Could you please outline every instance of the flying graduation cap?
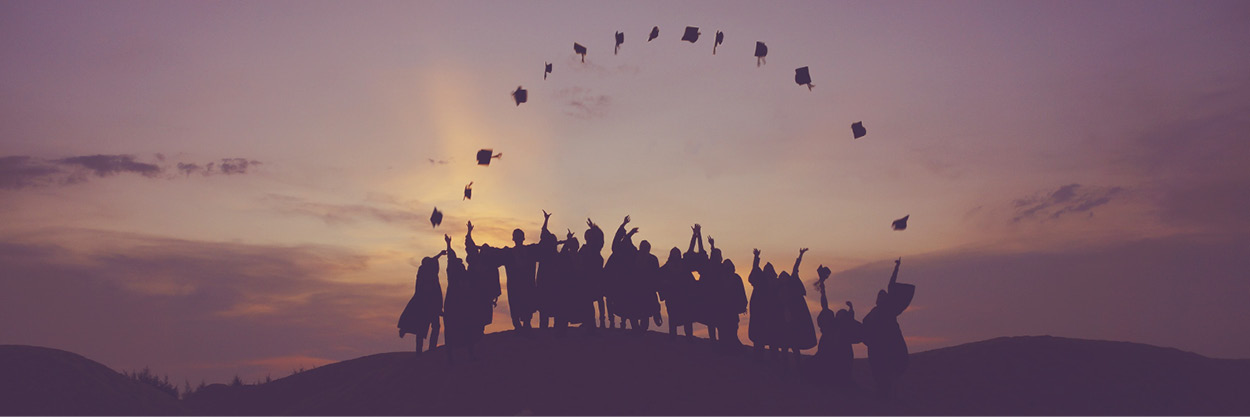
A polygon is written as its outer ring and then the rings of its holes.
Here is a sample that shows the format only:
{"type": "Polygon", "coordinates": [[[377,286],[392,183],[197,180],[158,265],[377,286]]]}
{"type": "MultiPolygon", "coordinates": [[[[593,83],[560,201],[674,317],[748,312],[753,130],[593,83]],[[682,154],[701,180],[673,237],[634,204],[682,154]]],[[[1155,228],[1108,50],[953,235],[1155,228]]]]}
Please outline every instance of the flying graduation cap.
{"type": "Polygon", "coordinates": [[[471,187],[473,184],[472,180],[468,185],[465,186],[464,191],[464,196],[461,200],[467,199],[471,199],[472,197],[472,191],[471,187]]]}
{"type": "Polygon", "coordinates": [[[713,51],[713,55],[717,54],[716,53],[716,49],[723,41],[723,32],[719,31],[716,32],[716,33],[713,51]]]}
{"type": "Polygon", "coordinates": [[[866,130],[861,121],[859,122],[854,122],[851,126],[855,140],[866,135],[866,130]]]}
{"type": "Polygon", "coordinates": [[[489,166],[492,158],[497,159],[502,158],[502,153],[492,155],[492,149],[481,149],[476,153],[476,158],[478,165],[482,165],[489,166]]]}
{"type": "Polygon", "coordinates": [[[795,82],[800,85],[804,85],[808,86],[810,92],[813,86],[809,72],[809,68],[805,66],[795,69],[795,82]]]}
{"type": "Polygon", "coordinates": [[[648,42],[649,42],[655,39],[659,36],[659,31],[658,26],[655,26],[650,33],[648,38],[648,42]]]}
{"type": "Polygon", "coordinates": [[[622,32],[615,32],[615,48],[614,55],[620,52],[619,51],[620,46],[624,43],[624,36],[622,32]]]}
{"type": "Polygon", "coordinates": [[[768,52],[767,46],[761,41],[757,41],[754,56],[757,57],[757,67],[765,63],[766,63],[765,58],[768,52]]]}
{"type": "Polygon", "coordinates": [[[552,71],[552,64],[550,63],[545,63],[544,80],[548,79],[547,78],[547,74],[551,73],[552,71]]]}
{"type": "Polygon", "coordinates": [[[517,105],[527,102],[527,91],[520,86],[512,93],[512,95],[517,105]]]}
{"type": "Polygon", "coordinates": [[[437,228],[436,227],[440,225],[443,219],[443,213],[435,207],[431,216],[430,221],[433,227],[437,228]]]}
{"type": "Polygon", "coordinates": [[[587,52],[587,48],[575,42],[573,48],[575,53],[581,55],[581,62],[585,63],[584,62],[587,52]]]}
{"type": "Polygon", "coordinates": [[[906,229],[907,225],[907,220],[909,219],[909,215],[907,215],[902,218],[893,221],[892,225],[892,229],[896,231],[901,231],[906,229]]]}
{"type": "Polygon", "coordinates": [[[694,43],[697,41],[700,34],[698,27],[687,26],[685,30],[684,34],[681,40],[691,42],[689,43],[694,43]]]}

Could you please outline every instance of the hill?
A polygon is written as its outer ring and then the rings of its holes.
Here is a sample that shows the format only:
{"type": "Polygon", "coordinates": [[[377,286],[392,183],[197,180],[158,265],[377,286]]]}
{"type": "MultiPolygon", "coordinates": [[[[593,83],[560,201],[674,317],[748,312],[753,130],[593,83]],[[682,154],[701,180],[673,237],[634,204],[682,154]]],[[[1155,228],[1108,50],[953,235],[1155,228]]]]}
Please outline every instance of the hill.
{"type": "MultiPolygon", "coordinates": [[[[594,338],[573,330],[563,337],[540,331],[525,335],[512,331],[487,335],[477,349],[480,360],[448,363],[445,346],[418,356],[405,352],[377,354],[325,366],[261,385],[238,387],[214,385],[191,396],[183,403],[195,413],[216,414],[399,415],[403,414],[486,415],[792,415],[869,414],[1074,415],[1123,414],[1158,415],[1195,414],[1250,414],[1249,360],[1217,360],[1182,351],[1139,344],[1071,339],[1045,336],[1000,338],[914,354],[899,388],[899,401],[881,404],[865,392],[840,393],[805,382],[773,360],[754,360],[748,348],[725,350],[705,340],[670,340],[666,334],[607,331],[594,338]]],[[[856,360],[856,380],[863,386],[872,386],[866,360],[856,360]]]]}
{"type": "Polygon", "coordinates": [[[178,400],[148,385],[137,382],[99,363],[70,352],[50,348],[15,345],[0,345],[0,414],[7,415],[170,415],[187,413],[178,400]]]}

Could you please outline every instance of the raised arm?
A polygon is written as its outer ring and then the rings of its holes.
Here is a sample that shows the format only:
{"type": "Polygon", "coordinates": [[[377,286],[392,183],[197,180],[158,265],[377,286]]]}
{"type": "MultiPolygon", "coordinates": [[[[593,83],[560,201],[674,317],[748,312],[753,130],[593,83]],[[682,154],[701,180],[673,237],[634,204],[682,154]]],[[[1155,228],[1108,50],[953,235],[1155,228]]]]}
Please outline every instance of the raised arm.
{"type": "Polygon", "coordinates": [[[465,239],[466,250],[472,251],[476,251],[478,248],[471,236],[472,229],[474,228],[470,220],[467,224],[467,230],[466,234],[465,239]]]}
{"type": "Polygon", "coordinates": [[[701,232],[701,225],[695,224],[694,226],[695,232],[698,238],[696,239],[698,246],[698,253],[706,253],[703,246],[703,242],[701,232]]]}
{"type": "Polygon", "coordinates": [[[890,286],[893,286],[896,282],[897,277],[901,261],[901,257],[895,261],[895,266],[891,277],[889,282],[890,286]]]}
{"type": "Polygon", "coordinates": [[[548,228],[549,220],[551,214],[543,210],[544,220],[542,227],[540,236],[550,235],[553,239],[556,236],[550,232],[548,228]]]}
{"type": "Polygon", "coordinates": [[[799,269],[804,253],[810,249],[806,248],[801,248],[800,251],[799,256],[797,257],[791,273],[792,276],[798,277],[798,273],[799,269]]]}
{"type": "Polygon", "coordinates": [[[708,238],[708,240],[709,244],[712,251],[715,251],[716,249],[715,245],[714,240],[710,235],[708,238]]]}
{"type": "Polygon", "coordinates": [[[618,228],[615,234],[612,242],[614,247],[616,243],[624,239],[626,232],[625,226],[630,222],[630,216],[626,215],[622,223],[618,228]]]}
{"type": "Polygon", "coordinates": [[[685,253],[694,253],[695,246],[699,233],[698,229],[692,226],[692,234],[690,240],[688,249],[685,253]]]}
{"type": "Polygon", "coordinates": [[[446,250],[443,252],[448,254],[450,259],[456,259],[455,253],[451,246],[452,238],[448,235],[444,234],[446,246],[446,250]]]}
{"type": "Polygon", "coordinates": [[[754,274],[761,271],[759,264],[760,264],[760,257],[761,251],[757,248],[753,250],[754,257],[752,269],[752,274],[754,274]]]}

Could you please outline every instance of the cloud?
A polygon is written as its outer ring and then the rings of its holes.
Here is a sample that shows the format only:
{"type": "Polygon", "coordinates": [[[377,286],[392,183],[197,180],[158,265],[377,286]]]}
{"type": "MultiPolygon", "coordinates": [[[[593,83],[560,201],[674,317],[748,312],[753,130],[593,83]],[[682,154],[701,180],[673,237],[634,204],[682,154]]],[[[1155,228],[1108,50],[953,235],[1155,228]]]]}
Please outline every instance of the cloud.
{"type": "Polygon", "coordinates": [[[602,77],[617,75],[636,75],[641,72],[641,68],[637,66],[626,64],[620,64],[610,68],[606,66],[598,64],[592,58],[582,63],[580,57],[576,56],[570,55],[561,69],[567,69],[575,73],[593,74],[602,77]]]}
{"type": "Polygon", "coordinates": [[[133,173],[149,177],[156,177],[162,173],[162,168],[154,164],[140,162],[136,162],[132,155],[91,155],[65,158],[51,161],[58,164],[85,168],[98,177],[105,177],[121,173],[133,173]]]}
{"type": "MultiPolygon", "coordinates": [[[[120,155],[96,155],[76,156],[49,160],[27,156],[10,156],[0,157],[0,189],[8,189],[12,190],[60,185],[70,185],[86,182],[91,178],[103,178],[123,174],[134,174],[150,178],[165,178],[188,177],[193,174],[205,176],[219,174],[233,175],[247,173],[250,167],[261,165],[260,161],[241,158],[223,158],[220,164],[210,162],[204,165],[196,163],[178,162],[170,167],[151,163],[138,161],[133,155],[120,155]],[[167,171],[173,174],[165,175],[167,171]]],[[[156,158],[158,162],[165,162],[165,155],[157,153],[156,158]]]]}
{"type": "Polygon", "coordinates": [[[1074,183],[1059,187],[1057,190],[1044,195],[1039,195],[1018,199],[1013,202],[1015,213],[1012,221],[1017,222],[1039,218],[1043,220],[1060,218],[1063,214],[1089,212],[1094,208],[1108,204],[1112,198],[1125,190],[1121,187],[1090,187],[1074,183]]]}
{"type": "MultiPolygon", "coordinates": [[[[1242,319],[1250,315],[1250,304],[1244,303],[1244,295],[1250,292],[1250,282],[1244,278],[1250,262],[1243,254],[1250,250],[1250,233],[1237,236],[1206,234],[1182,235],[1094,245],[1064,247],[1055,251],[1010,253],[993,250],[968,250],[903,258],[898,281],[917,285],[914,307],[899,317],[905,336],[917,342],[912,352],[1002,336],[1045,334],[1094,339],[1131,341],[1177,348],[1215,357],[1246,358],[1250,348],[1250,334],[1233,330],[1243,328],[1242,319]]],[[[894,263],[886,260],[839,272],[828,280],[830,303],[852,300],[861,316],[871,309],[877,290],[885,287],[894,263]]]]}
{"type": "Polygon", "coordinates": [[[390,331],[411,290],[411,277],[397,277],[388,284],[361,282],[353,277],[368,273],[369,257],[342,248],[310,245],[284,246],[186,240],[114,232],[58,228],[35,234],[3,236],[0,240],[0,269],[7,271],[0,283],[0,330],[7,343],[33,344],[67,349],[101,361],[116,369],[136,369],[146,366],[177,376],[209,376],[211,381],[225,382],[243,363],[270,370],[307,362],[309,366],[374,353],[388,347],[384,342],[396,336],[390,331]],[[190,363],[230,364],[211,371],[194,371],[190,363]]]}
{"type": "Polygon", "coordinates": [[[18,189],[45,186],[53,183],[53,177],[62,173],[61,168],[27,156],[7,156],[0,158],[0,189],[18,189]]]}
{"type": "Polygon", "coordinates": [[[463,233],[466,222],[470,220],[474,221],[474,237],[478,244],[489,243],[495,246],[510,244],[512,231],[516,228],[524,228],[529,231],[538,226],[537,220],[523,221],[518,219],[491,217],[466,218],[453,213],[444,212],[444,218],[441,226],[437,229],[432,228],[429,222],[432,207],[416,209],[411,207],[420,203],[401,204],[390,197],[375,196],[362,203],[356,204],[339,204],[310,201],[299,197],[276,194],[270,194],[265,197],[271,208],[281,213],[308,216],[319,219],[329,225],[347,225],[362,221],[373,221],[406,227],[419,232],[427,232],[441,237],[445,232],[454,235],[463,233]]]}
{"type": "Polygon", "coordinates": [[[591,90],[578,87],[571,87],[558,90],[554,94],[556,101],[564,103],[565,107],[564,114],[585,120],[603,117],[607,115],[607,113],[611,106],[611,97],[601,94],[593,94],[591,90]]]}

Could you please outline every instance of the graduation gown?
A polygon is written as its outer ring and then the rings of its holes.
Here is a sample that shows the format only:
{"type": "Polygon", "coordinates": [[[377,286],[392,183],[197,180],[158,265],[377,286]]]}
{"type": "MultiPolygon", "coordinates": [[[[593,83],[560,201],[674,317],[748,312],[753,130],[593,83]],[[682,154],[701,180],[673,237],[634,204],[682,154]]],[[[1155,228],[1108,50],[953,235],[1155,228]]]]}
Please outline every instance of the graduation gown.
{"type": "Polygon", "coordinates": [[[907,346],[896,318],[909,306],[914,295],[915,286],[911,284],[894,283],[890,285],[882,303],[874,307],[863,319],[863,334],[871,367],[875,378],[893,379],[902,375],[906,369],[909,355],[907,346]]]}
{"type": "Polygon", "coordinates": [[[459,260],[453,257],[448,259],[447,278],[448,283],[444,307],[445,339],[447,344],[453,346],[464,346],[474,343],[482,334],[485,323],[481,320],[480,313],[476,308],[479,297],[471,277],[459,260]]]}
{"type": "Polygon", "coordinates": [[[781,341],[778,345],[785,348],[809,349],[818,345],[814,325],[806,299],[806,290],[799,277],[789,276],[783,280],[779,279],[779,291],[783,324],[781,337],[781,341]]]}
{"type": "Polygon", "coordinates": [[[749,320],[748,337],[756,346],[767,345],[771,347],[777,346],[780,341],[780,332],[783,325],[780,302],[780,298],[777,294],[777,278],[768,275],[756,266],[748,277],[748,281],[753,287],[749,305],[749,320]]]}
{"type": "Polygon", "coordinates": [[[664,300],[669,322],[676,326],[681,326],[693,323],[692,299],[694,287],[696,282],[691,271],[684,265],[684,261],[677,259],[666,263],[658,270],[660,282],[659,295],[664,300]]]}
{"type": "Polygon", "coordinates": [[[441,285],[438,279],[438,270],[427,268],[418,270],[415,286],[414,294],[407,304],[400,317],[397,326],[403,333],[415,334],[423,339],[428,336],[430,324],[436,324],[443,311],[443,297],[441,285]]]}

